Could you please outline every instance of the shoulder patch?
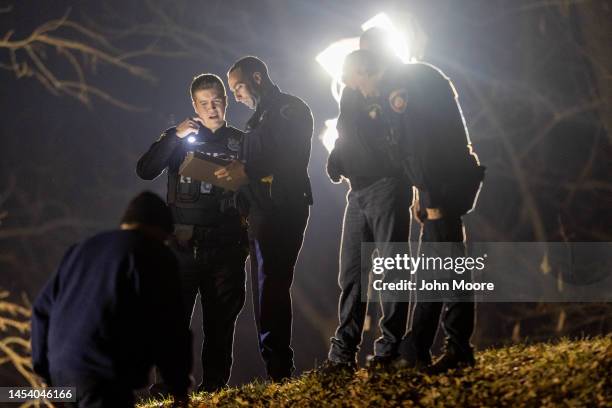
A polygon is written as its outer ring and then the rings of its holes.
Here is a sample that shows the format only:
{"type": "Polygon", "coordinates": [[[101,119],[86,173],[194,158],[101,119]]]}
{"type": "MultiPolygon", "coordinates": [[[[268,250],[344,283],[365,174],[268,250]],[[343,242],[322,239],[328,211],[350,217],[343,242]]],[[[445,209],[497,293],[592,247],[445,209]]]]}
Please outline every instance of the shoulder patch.
{"type": "Polygon", "coordinates": [[[392,110],[396,113],[400,114],[405,112],[407,105],[406,96],[406,92],[403,88],[392,91],[389,97],[389,103],[392,110]]]}
{"type": "Polygon", "coordinates": [[[295,116],[297,109],[293,104],[284,104],[280,109],[280,113],[283,118],[288,120],[295,116]]]}

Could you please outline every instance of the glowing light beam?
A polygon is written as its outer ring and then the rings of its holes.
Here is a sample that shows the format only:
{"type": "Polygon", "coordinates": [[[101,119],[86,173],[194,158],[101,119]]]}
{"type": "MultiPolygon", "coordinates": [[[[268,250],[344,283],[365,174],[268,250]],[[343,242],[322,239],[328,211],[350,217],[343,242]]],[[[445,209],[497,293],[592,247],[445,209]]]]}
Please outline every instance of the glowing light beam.
{"type": "Polygon", "coordinates": [[[337,127],[337,118],[333,119],[329,119],[325,121],[325,126],[326,128],[321,136],[321,140],[323,144],[329,153],[333,149],[335,142],[338,137],[337,127]]]}
{"type": "Polygon", "coordinates": [[[363,23],[361,27],[364,32],[371,28],[376,27],[386,31],[389,36],[390,46],[396,56],[406,63],[410,62],[411,58],[411,54],[406,35],[398,30],[386,13],[380,13],[363,23]]]}
{"type": "Polygon", "coordinates": [[[342,68],[345,57],[350,53],[359,48],[359,39],[355,37],[353,38],[346,38],[335,42],[330,45],[323,51],[316,56],[316,60],[332,78],[340,78],[342,74],[342,68]]]}
{"type": "MultiPolygon", "coordinates": [[[[342,70],[344,60],[348,54],[359,48],[359,37],[345,38],[331,44],[315,57],[316,60],[331,77],[331,93],[335,100],[339,102],[343,86],[341,82],[342,70]]],[[[407,36],[397,28],[387,14],[383,13],[379,13],[362,24],[361,29],[365,31],[373,27],[377,27],[387,31],[389,35],[390,47],[398,57],[405,63],[415,60],[411,54],[411,48],[407,36]]],[[[326,129],[320,137],[327,150],[331,151],[338,136],[336,128],[337,118],[325,121],[326,129]]]]}

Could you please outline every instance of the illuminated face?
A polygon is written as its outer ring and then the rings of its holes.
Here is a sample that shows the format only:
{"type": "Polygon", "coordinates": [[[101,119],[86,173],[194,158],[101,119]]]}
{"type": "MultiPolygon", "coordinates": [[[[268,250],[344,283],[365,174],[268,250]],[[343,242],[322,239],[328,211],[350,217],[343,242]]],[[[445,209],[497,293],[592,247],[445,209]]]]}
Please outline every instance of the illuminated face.
{"type": "Polygon", "coordinates": [[[247,78],[243,75],[240,69],[237,69],[228,74],[228,81],[229,87],[231,91],[234,95],[237,102],[241,102],[251,109],[256,109],[257,102],[256,101],[255,93],[252,86],[252,82],[247,78]]]}
{"type": "Polygon", "coordinates": [[[211,87],[213,88],[197,90],[193,96],[193,106],[196,113],[200,119],[204,122],[205,126],[213,131],[223,126],[226,108],[226,98],[217,87],[211,87]]]}

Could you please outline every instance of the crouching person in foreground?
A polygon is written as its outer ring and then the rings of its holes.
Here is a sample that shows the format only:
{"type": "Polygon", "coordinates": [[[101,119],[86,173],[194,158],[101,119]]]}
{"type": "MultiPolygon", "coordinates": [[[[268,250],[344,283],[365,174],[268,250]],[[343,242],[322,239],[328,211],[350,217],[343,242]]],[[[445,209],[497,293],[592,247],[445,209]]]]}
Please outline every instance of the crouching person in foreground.
{"type": "Polygon", "coordinates": [[[146,386],[149,372],[153,365],[157,366],[169,387],[177,407],[186,404],[192,357],[191,339],[187,324],[182,321],[180,286],[176,259],[163,242],[172,231],[173,225],[171,213],[165,203],[153,193],[143,192],[131,201],[121,221],[121,229],[101,233],[71,247],[65,254],[57,271],[47,283],[35,301],[32,318],[32,355],[34,371],[50,386],[76,387],[76,407],[134,407],[133,390],[146,386]]]}

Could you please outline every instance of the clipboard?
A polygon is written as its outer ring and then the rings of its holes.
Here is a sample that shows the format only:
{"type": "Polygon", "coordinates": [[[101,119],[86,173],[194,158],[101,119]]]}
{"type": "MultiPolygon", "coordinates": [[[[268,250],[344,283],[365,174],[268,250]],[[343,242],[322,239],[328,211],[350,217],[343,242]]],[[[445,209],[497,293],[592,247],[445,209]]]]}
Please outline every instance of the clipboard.
{"type": "Polygon", "coordinates": [[[183,176],[190,177],[196,180],[207,182],[227,190],[236,191],[242,186],[248,183],[248,179],[233,179],[228,181],[227,179],[218,179],[214,174],[214,172],[228,165],[231,161],[210,156],[200,152],[192,152],[187,153],[186,157],[181,165],[179,169],[179,174],[183,176]]]}

